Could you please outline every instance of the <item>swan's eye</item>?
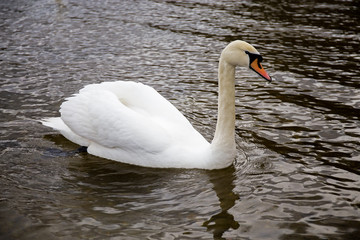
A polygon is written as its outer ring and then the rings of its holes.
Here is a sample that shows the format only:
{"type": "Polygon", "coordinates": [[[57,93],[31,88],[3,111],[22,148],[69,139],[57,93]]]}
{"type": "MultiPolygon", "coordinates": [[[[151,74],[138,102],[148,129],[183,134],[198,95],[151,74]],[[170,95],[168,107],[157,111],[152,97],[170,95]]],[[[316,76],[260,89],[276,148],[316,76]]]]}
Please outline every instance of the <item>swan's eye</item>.
{"type": "Polygon", "coordinates": [[[245,51],[246,54],[248,54],[250,62],[249,60],[249,63],[250,67],[252,63],[257,59],[258,61],[259,67],[261,66],[260,64],[263,60],[262,56],[258,54],[247,52],[249,51],[245,51]]]}

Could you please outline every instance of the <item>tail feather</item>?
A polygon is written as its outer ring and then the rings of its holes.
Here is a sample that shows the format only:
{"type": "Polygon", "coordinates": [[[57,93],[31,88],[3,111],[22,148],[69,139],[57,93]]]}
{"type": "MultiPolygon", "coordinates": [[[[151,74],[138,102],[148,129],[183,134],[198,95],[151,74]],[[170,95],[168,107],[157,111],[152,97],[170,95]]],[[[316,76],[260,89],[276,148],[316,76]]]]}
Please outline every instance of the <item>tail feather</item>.
{"type": "Polygon", "coordinates": [[[71,130],[63,121],[60,117],[53,117],[51,118],[47,118],[40,121],[43,125],[54,129],[55,130],[60,132],[64,137],[73,142],[81,146],[89,146],[90,142],[90,141],[78,135],[71,130]]]}

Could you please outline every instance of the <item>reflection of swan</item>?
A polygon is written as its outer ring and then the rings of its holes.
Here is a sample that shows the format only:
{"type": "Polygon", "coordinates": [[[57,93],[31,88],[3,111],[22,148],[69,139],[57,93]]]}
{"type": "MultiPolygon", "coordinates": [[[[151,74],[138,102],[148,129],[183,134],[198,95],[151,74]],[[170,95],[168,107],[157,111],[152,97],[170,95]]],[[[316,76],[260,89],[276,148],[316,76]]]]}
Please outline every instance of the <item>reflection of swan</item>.
{"type": "Polygon", "coordinates": [[[236,177],[234,173],[235,171],[234,167],[226,169],[208,172],[210,180],[214,187],[213,188],[219,200],[220,204],[221,212],[214,215],[208,220],[203,223],[203,224],[208,230],[213,232],[214,239],[223,239],[222,237],[225,232],[231,229],[238,229],[240,225],[234,218],[234,216],[227,211],[234,206],[239,197],[233,190],[235,186],[234,183],[236,177]]]}
{"type": "Polygon", "coordinates": [[[68,139],[80,145],[88,147],[88,152],[94,155],[126,163],[149,167],[160,167],[218,169],[231,165],[235,157],[235,66],[245,66],[255,71],[270,82],[270,77],[261,66],[262,57],[254,47],[243,41],[234,41],[227,46],[221,54],[219,66],[219,85],[218,118],[214,139],[210,145],[193,127],[189,122],[175,107],[152,88],[139,83],[122,81],[88,85],[82,89],[74,96],[69,98],[62,104],[60,109],[61,117],[44,119],[42,123],[57,130],[68,139]]]}

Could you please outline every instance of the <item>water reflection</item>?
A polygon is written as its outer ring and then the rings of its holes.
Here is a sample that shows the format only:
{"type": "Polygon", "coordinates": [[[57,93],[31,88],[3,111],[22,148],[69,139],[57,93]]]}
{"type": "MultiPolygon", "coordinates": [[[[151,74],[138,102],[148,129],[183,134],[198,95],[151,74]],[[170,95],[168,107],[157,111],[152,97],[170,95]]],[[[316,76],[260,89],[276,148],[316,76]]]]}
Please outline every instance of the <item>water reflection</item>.
{"type": "Polygon", "coordinates": [[[236,179],[235,168],[232,166],[226,169],[220,170],[212,171],[208,173],[210,181],[213,185],[213,188],[218,198],[221,211],[213,216],[208,220],[203,223],[203,224],[209,231],[213,232],[214,239],[226,239],[222,237],[225,232],[231,229],[238,229],[240,225],[234,218],[234,217],[229,211],[235,204],[235,203],[239,198],[238,194],[234,193],[234,183],[236,179]]]}
{"type": "MultiPolygon", "coordinates": [[[[72,197],[68,201],[68,205],[74,204],[81,208],[69,215],[66,211],[61,215],[75,219],[77,225],[85,227],[89,226],[111,230],[119,230],[124,225],[128,226],[128,213],[134,218],[138,217],[137,223],[144,221],[144,212],[138,210],[144,210],[149,204],[153,206],[153,216],[169,209],[177,209],[176,204],[180,207],[177,213],[177,222],[182,222],[178,218],[185,208],[199,207],[191,203],[197,200],[194,194],[202,196],[198,199],[206,204],[204,197],[211,198],[212,193],[204,189],[189,189],[187,193],[173,195],[170,190],[195,181],[204,173],[211,184],[217,198],[217,203],[213,203],[206,208],[214,208],[211,212],[218,212],[209,217],[207,212],[202,217],[209,218],[201,225],[213,234],[213,239],[226,239],[222,236],[228,231],[238,229],[240,225],[229,211],[240,197],[234,191],[236,178],[236,169],[232,166],[226,169],[210,171],[194,170],[159,169],[143,168],[101,159],[84,153],[82,148],[76,150],[77,146],[68,141],[60,135],[55,135],[45,135],[46,140],[53,141],[57,148],[44,149],[43,156],[52,157],[82,157],[81,161],[73,161],[68,167],[72,177],[63,179],[71,186],[72,197]],[[106,215],[116,217],[116,221],[102,222],[95,217],[87,217],[86,212],[100,212],[106,215]],[[190,194],[191,205],[184,206],[179,200],[184,201],[183,197],[190,194]],[[82,196],[84,192],[88,193],[87,197],[82,196]],[[81,197],[81,205],[78,204],[81,197]]],[[[151,227],[146,225],[140,225],[145,229],[151,227]]],[[[208,182],[202,182],[206,186],[208,182]]]]}

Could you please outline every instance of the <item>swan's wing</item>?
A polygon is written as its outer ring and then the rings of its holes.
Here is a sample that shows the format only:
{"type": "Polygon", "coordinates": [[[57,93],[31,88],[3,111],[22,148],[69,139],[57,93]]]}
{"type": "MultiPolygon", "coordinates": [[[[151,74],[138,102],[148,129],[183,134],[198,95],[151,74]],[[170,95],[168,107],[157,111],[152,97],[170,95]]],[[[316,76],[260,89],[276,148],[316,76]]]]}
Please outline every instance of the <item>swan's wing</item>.
{"type": "Polygon", "coordinates": [[[62,104],[61,110],[61,117],[66,124],[73,132],[82,137],[92,142],[107,148],[119,148],[129,152],[133,149],[143,149],[149,152],[161,152],[168,142],[168,136],[161,127],[151,121],[151,119],[147,119],[138,113],[133,111],[118,101],[115,95],[108,91],[99,90],[97,91],[82,93],[70,98],[62,104]]]}
{"type": "Polygon", "coordinates": [[[87,86],[80,90],[80,93],[91,91],[103,90],[108,91],[114,93],[120,102],[129,108],[133,110],[148,116],[148,117],[152,117],[161,118],[169,122],[185,127],[183,128],[193,129],[192,125],[189,122],[172,104],[158,93],[156,90],[149,86],[143,84],[130,81],[129,82],[123,81],[119,81],[115,82],[104,82],[100,84],[92,84],[87,86]]]}
{"type": "Polygon", "coordinates": [[[81,90],[79,94],[69,98],[62,105],[60,110],[62,119],[71,130],[78,135],[98,145],[108,148],[118,148],[127,151],[142,151],[155,153],[163,151],[172,143],[179,133],[181,134],[185,131],[195,131],[191,125],[181,113],[152,88],[138,83],[115,82],[113,83],[107,83],[90,85],[81,90]],[[180,126],[181,130],[175,126],[180,126]]]}

